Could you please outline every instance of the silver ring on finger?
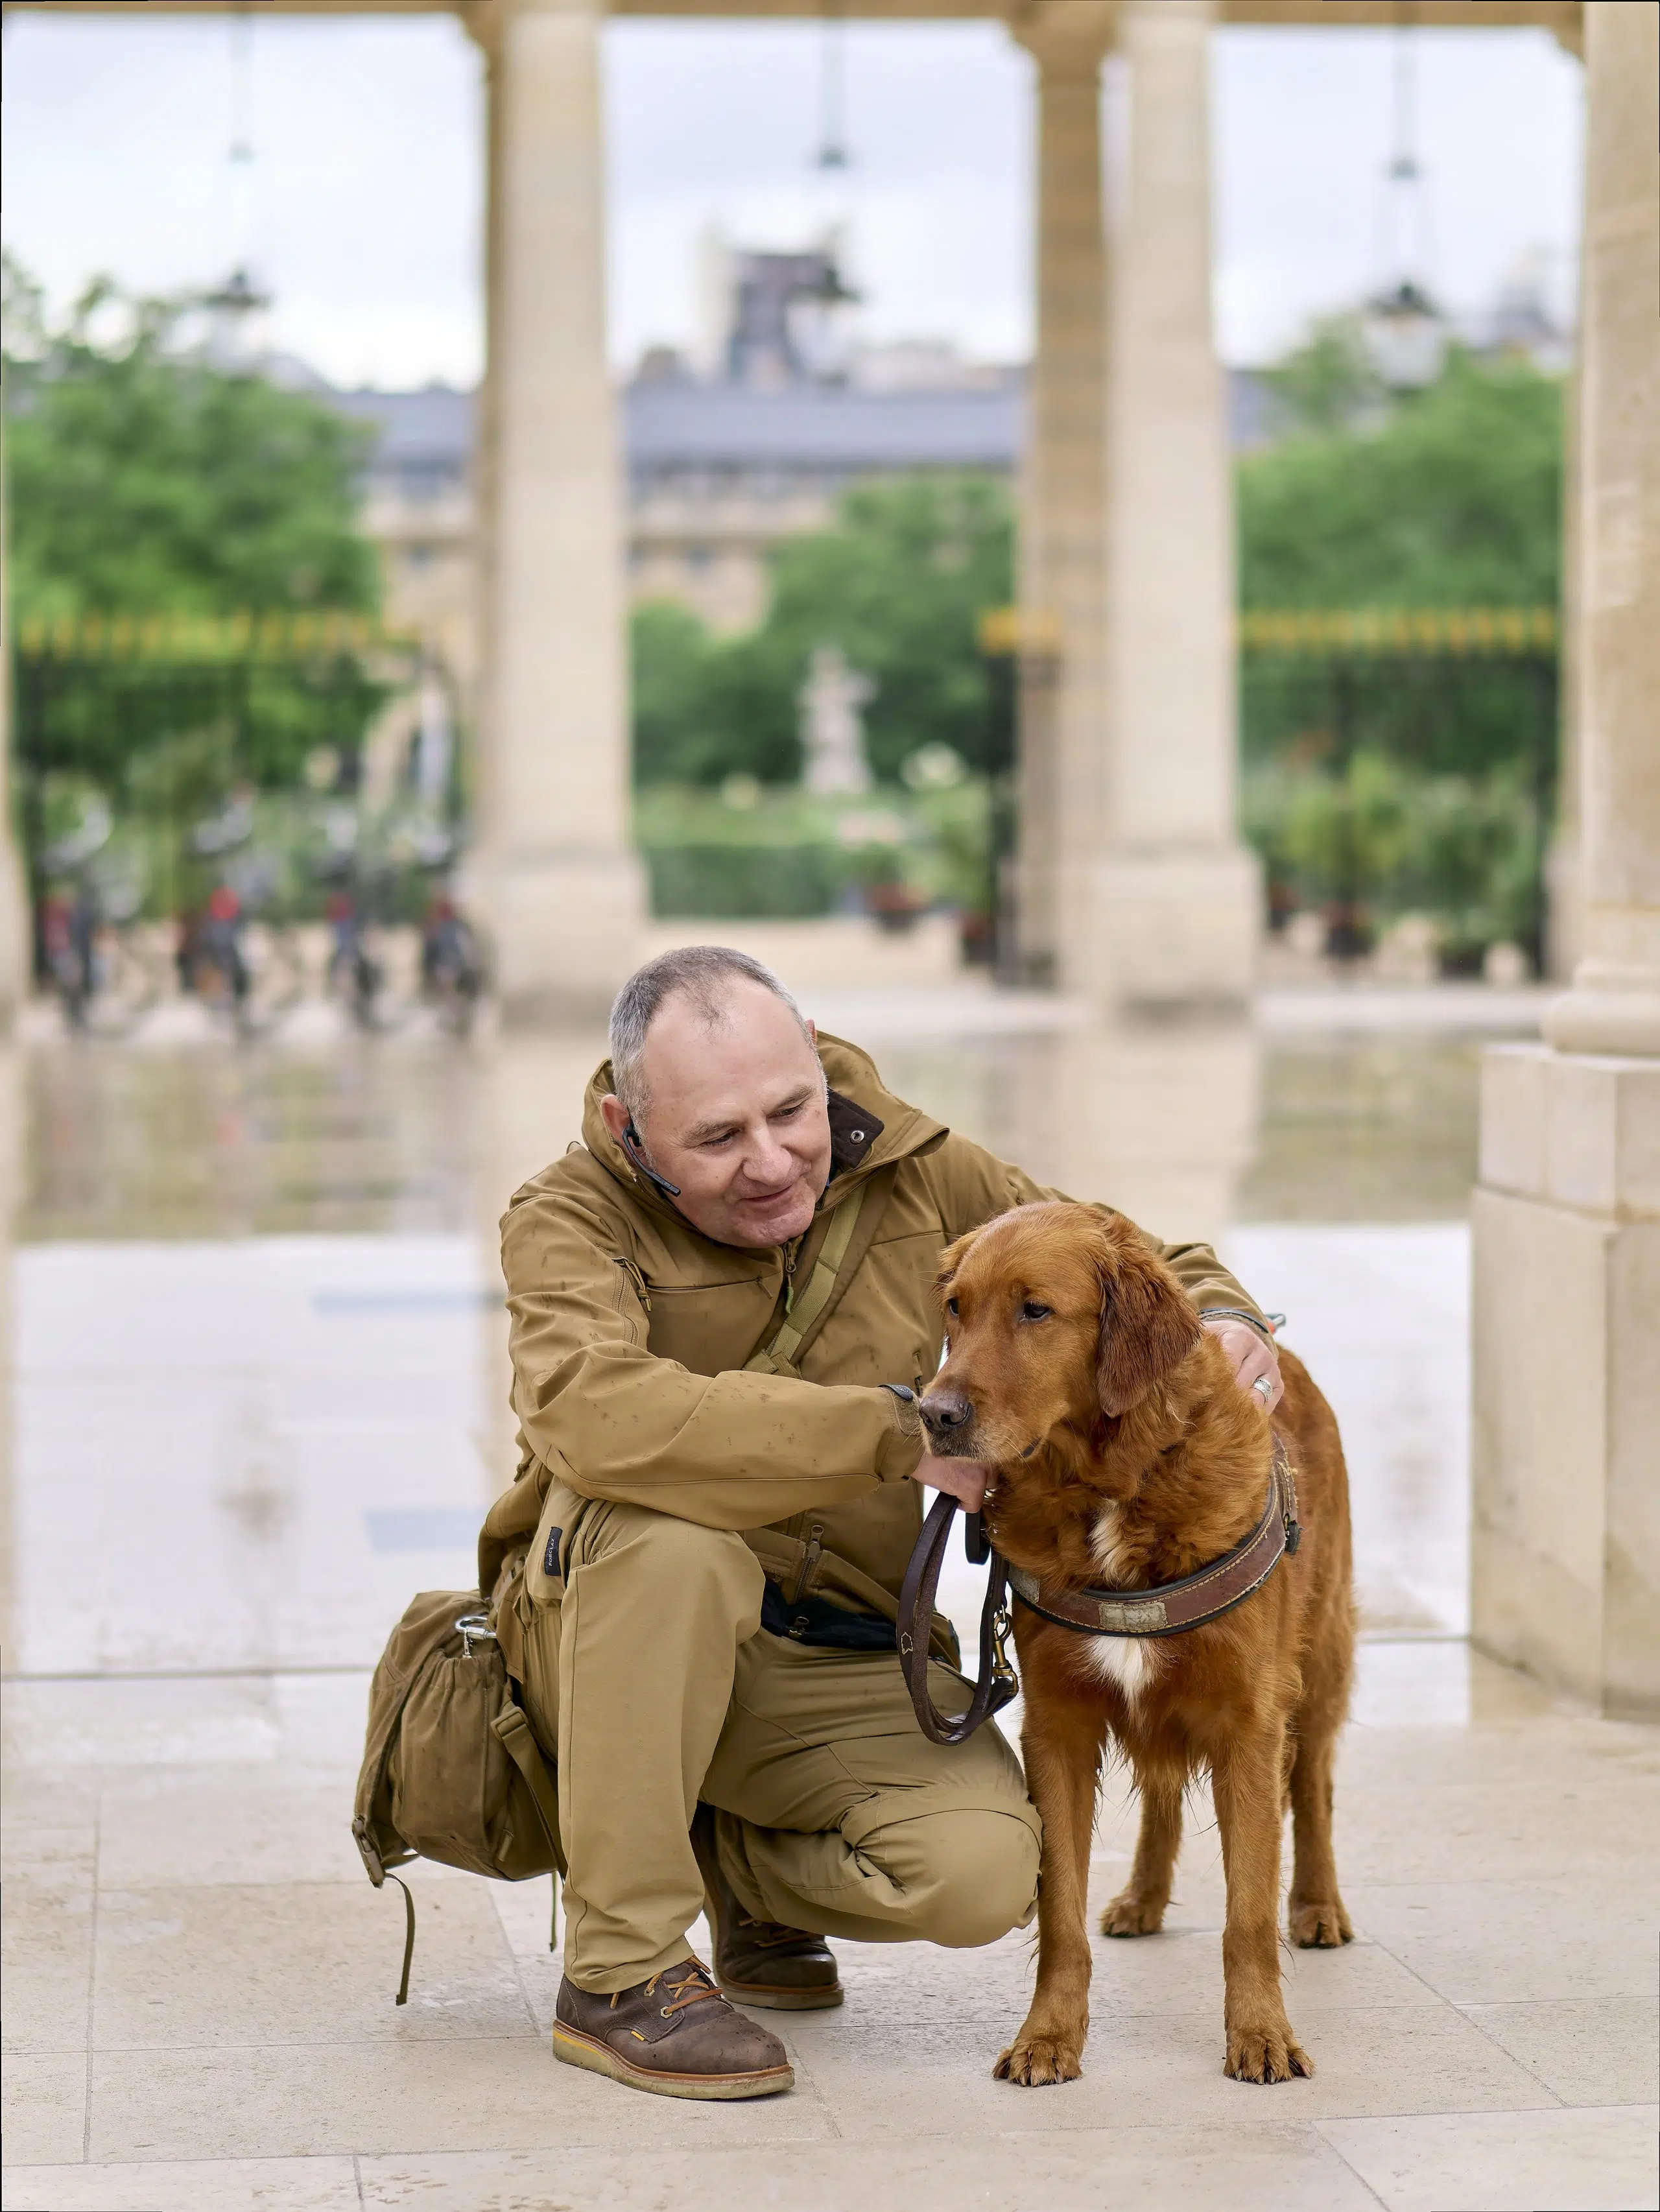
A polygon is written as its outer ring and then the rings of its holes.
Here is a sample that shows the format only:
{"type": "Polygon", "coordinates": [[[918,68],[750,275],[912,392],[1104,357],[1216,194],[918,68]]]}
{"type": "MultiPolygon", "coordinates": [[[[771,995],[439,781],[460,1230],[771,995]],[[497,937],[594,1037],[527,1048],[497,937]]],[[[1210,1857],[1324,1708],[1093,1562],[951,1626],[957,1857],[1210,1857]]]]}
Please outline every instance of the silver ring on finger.
{"type": "Polygon", "coordinates": [[[1258,1376],[1251,1385],[1252,1389],[1260,1395],[1266,1406],[1273,1397],[1274,1385],[1268,1376],[1258,1376]]]}

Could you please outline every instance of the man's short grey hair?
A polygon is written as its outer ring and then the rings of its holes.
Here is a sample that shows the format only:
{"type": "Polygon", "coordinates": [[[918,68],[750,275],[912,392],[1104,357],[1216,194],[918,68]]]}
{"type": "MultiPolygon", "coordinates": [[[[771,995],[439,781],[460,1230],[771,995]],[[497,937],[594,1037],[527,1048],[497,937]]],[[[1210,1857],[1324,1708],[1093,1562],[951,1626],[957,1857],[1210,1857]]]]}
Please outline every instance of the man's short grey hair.
{"type": "Polygon", "coordinates": [[[610,1014],[610,1054],[615,1092],[632,1119],[643,1115],[649,1103],[642,1071],[643,1049],[650,1026],[666,1003],[678,994],[690,997],[706,1026],[714,1030],[723,1024],[733,983],[745,981],[769,991],[787,1006],[806,1038],[806,1024],[794,999],[775,975],[760,961],[736,949],[716,945],[691,945],[666,951],[637,969],[619,991],[610,1014]]]}

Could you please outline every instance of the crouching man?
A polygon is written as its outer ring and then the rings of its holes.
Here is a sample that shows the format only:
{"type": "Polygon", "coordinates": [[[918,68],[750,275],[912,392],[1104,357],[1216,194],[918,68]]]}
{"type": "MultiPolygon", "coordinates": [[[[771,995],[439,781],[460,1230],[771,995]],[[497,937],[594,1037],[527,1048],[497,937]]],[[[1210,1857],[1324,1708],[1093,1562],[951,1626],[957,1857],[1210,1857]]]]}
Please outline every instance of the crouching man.
{"type": "MultiPolygon", "coordinates": [[[[889,1093],[862,1052],[815,1032],[771,973],[743,954],[702,946],[663,955],[624,986],[611,1017],[611,1057],[589,1085],[583,1142],[515,1194],[503,1223],[520,1471],[486,1520],[480,1555],[509,1668],[556,1778],[566,1859],[564,1969],[552,2038],[556,2057],[660,2094],[727,2100],[788,2088],[794,2077],[781,2042],[731,2003],[787,2009],[837,2006],[842,1996],[828,1937],[977,1947],[1031,1919],[1041,1832],[1014,1754],[992,1724],[959,1747],[936,1747],[916,1725],[895,1652],[895,1605],[928,1483],[978,1504],[984,1470],[926,1455],[914,1405],[941,1350],[933,1279],[952,1240],[1013,1205],[1056,1195],[889,1093]],[[707,1910],[714,1971],[690,1954],[688,1929],[707,1910]]],[[[1207,1248],[1163,1248],[1249,1387],[1279,1395],[1267,1323],[1207,1248]]],[[[960,1713],[968,1692],[941,1663],[935,1702],[960,1713]]]]}

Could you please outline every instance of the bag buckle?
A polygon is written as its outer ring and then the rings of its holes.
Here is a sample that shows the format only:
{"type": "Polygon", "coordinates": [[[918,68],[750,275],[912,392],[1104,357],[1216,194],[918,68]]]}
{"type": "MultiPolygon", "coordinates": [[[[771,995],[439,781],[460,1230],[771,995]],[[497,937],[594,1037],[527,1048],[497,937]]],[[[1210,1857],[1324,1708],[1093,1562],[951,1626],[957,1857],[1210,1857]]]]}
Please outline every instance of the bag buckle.
{"type": "Polygon", "coordinates": [[[498,1642],[488,1613],[480,1613],[463,1614],[455,1620],[454,1627],[463,1638],[464,1656],[471,1657],[473,1642],[498,1642]]]}
{"type": "Polygon", "coordinates": [[[362,1815],[356,1815],[352,1822],[352,1832],[370,1879],[374,1887],[380,1887],[386,1877],[386,1871],[368,1822],[362,1815]]]}

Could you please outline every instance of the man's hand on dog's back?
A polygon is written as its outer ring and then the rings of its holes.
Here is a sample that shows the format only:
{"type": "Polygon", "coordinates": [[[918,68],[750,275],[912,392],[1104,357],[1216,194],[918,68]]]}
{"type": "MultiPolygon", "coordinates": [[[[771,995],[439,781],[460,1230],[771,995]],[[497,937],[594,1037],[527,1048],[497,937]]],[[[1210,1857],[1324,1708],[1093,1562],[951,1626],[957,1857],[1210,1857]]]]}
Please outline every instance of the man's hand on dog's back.
{"type": "Polygon", "coordinates": [[[1273,1347],[1255,1328],[1235,1316],[1214,1312],[1201,1316],[1205,1328],[1215,1335],[1233,1366],[1236,1381],[1242,1391],[1256,1391],[1268,1412],[1272,1412],[1284,1395],[1278,1358],[1273,1347]],[[1271,1389],[1258,1390],[1258,1382],[1266,1382],[1271,1389]]]}

